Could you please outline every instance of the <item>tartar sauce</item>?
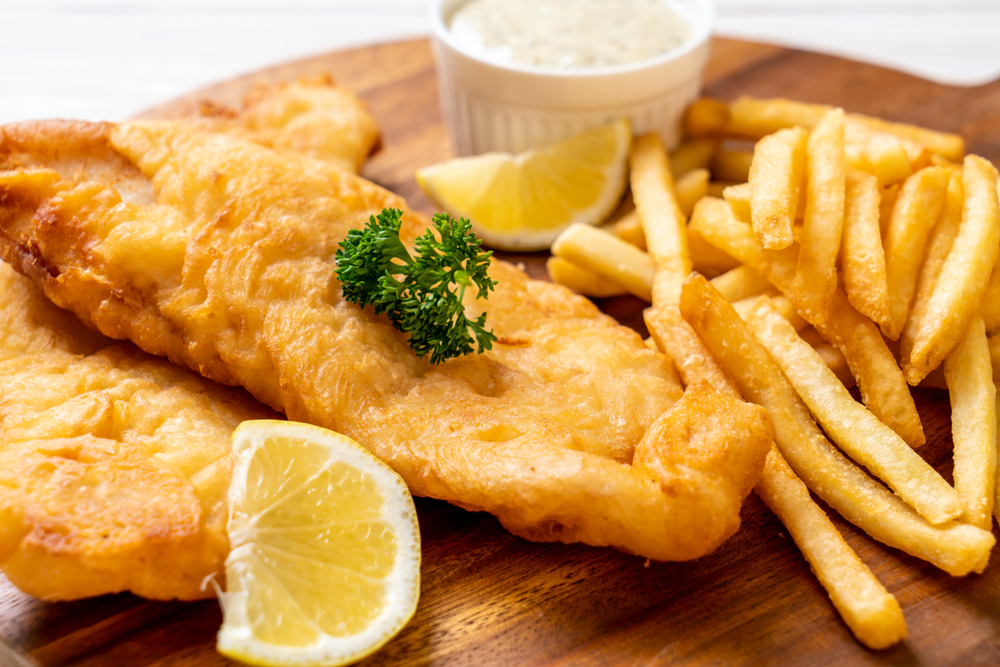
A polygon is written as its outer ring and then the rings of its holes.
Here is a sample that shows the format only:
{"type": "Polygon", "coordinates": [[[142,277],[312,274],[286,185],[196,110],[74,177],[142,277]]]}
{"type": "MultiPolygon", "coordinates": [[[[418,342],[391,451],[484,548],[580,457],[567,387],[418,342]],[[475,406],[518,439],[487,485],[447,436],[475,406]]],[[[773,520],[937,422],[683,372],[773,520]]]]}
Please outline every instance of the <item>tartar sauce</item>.
{"type": "Polygon", "coordinates": [[[491,61],[557,68],[586,68],[618,65],[640,61],[665,53],[682,45],[691,35],[691,26],[661,0],[469,0],[450,17],[449,30],[462,47],[491,61]]]}

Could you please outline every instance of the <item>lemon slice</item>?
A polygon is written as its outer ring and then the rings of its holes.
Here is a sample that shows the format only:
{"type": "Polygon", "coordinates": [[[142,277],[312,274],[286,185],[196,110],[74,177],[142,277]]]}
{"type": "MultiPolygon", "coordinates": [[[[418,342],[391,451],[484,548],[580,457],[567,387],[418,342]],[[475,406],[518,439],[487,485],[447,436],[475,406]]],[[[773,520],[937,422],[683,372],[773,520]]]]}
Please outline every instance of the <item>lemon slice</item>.
{"type": "Polygon", "coordinates": [[[464,217],[470,220],[474,230],[487,245],[505,250],[539,250],[548,248],[562,230],[576,222],[595,224],[604,220],[614,211],[624,191],[627,174],[627,160],[631,142],[631,131],[627,120],[623,119],[609,125],[582,133],[567,140],[516,155],[494,152],[472,157],[454,159],[421,169],[416,174],[417,182],[430,199],[454,217],[464,217]]]}
{"type": "Polygon", "coordinates": [[[245,422],[232,434],[235,465],[229,493],[230,514],[228,530],[232,549],[226,563],[227,592],[220,595],[225,616],[216,647],[222,654],[253,665],[341,665],[360,659],[381,647],[409,621],[415,611],[419,593],[420,541],[415,508],[407,487],[397,474],[348,437],[318,427],[292,422],[262,420],[245,422]]]}

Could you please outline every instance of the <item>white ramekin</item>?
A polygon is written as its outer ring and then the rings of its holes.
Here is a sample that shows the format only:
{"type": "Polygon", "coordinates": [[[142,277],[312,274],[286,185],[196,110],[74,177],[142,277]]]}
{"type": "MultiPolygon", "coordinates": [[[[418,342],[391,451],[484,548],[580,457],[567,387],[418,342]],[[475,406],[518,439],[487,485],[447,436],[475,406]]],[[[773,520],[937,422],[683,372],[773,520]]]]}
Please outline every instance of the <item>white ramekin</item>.
{"type": "Polygon", "coordinates": [[[431,0],[430,17],[433,33],[433,49],[437,64],[442,109],[456,155],[464,156],[493,151],[517,152],[539,147],[623,117],[628,118],[636,135],[657,131],[669,149],[675,146],[679,138],[681,117],[687,105],[697,97],[709,51],[714,9],[711,0],[671,0],[670,4],[692,24],[692,35],[683,46],[660,56],[621,66],[567,70],[490,62],[461,49],[446,27],[451,14],[467,0],[431,0]]]}

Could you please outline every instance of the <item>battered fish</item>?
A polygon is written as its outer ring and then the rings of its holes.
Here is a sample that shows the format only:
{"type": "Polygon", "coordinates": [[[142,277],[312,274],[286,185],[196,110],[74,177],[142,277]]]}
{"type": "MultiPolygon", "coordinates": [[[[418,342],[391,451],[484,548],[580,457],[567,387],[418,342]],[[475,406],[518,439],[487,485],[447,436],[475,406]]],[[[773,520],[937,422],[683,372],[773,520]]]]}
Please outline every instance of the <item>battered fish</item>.
{"type": "Polygon", "coordinates": [[[231,475],[230,435],[243,419],[268,417],[274,414],[251,399],[142,352],[129,343],[118,343],[86,330],[72,314],[60,310],[45,299],[40,290],[5,264],[0,264],[0,569],[19,589],[44,599],[72,599],[129,589],[144,597],[194,599],[215,594],[200,588],[205,576],[221,573],[228,551],[226,495],[231,475]]]}
{"type": "MultiPolygon", "coordinates": [[[[35,285],[0,263],[0,569],[22,590],[44,599],[71,599],[126,590],[151,598],[201,598],[215,593],[201,588],[204,577],[220,573],[227,551],[225,496],[231,474],[230,433],[241,420],[277,416],[248,397],[223,388],[162,359],[143,354],[130,343],[118,343],[84,327],[75,316],[52,305],[35,285]]],[[[202,104],[200,127],[232,133],[279,150],[302,152],[354,172],[377,143],[379,130],[362,102],[327,78],[253,89],[238,111],[202,104]]],[[[98,168],[85,153],[55,158],[67,178],[92,178],[98,168]]],[[[32,157],[7,145],[7,166],[32,157]]],[[[135,199],[149,198],[150,192],[118,185],[135,199]]],[[[99,178],[113,178],[122,164],[112,162],[99,178]]]]}
{"type": "Polygon", "coordinates": [[[336,85],[330,75],[273,85],[257,85],[246,95],[240,109],[232,109],[207,101],[201,102],[195,114],[207,129],[241,135],[250,140],[276,150],[296,153],[327,161],[353,173],[357,173],[365,160],[379,145],[379,129],[366,104],[352,92],[336,85]]]}
{"type": "MultiPolygon", "coordinates": [[[[563,287],[531,280],[513,266],[495,260],[489,274],[500,283],[489,301],[468,301],[468,311],[484,307],[498,341],[492,351],[433,366],[415,355],[388,321],[342,300],[333,259],[340,238],[386,207],[406,208],[404,202],[387,191],[321,161],[266,149],[237,137],[203,132],[174,121],[123,124],[45,123],[3,127],[0,155],[10,170],[0,173],[0,245],[5,258],[44,288],[46,295],[112,338],[127,339],[224,384],[240,384],[265,403],[295,419],[326,426],[353,437],[399,472],[415,494],[445,499],[469,509],[493,512],[511,532],[533,539],[608,545],[658,560],[691,559],[711,551],[738,528],[740,504],[757,480],[771,439],[770,421],[762,409],[722,396],[706,385],[694,385],[683,397],[668,358],[648,349],[639,337],[563,287]],[[84,168],[67,174],[67,161],[84,168]]],[[[408,243],[427,227],[424,218],[406,215],[402,235],[408,243]]]]}

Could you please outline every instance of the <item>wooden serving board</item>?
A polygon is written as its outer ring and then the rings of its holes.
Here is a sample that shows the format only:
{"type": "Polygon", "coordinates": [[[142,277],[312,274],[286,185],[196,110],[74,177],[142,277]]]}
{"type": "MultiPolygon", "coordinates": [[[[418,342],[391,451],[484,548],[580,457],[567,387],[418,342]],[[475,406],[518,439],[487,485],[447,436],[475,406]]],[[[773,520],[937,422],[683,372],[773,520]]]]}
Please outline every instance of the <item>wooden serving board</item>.
{"type": "MultiPolygon", "coordinates": [[[[418,611],[409,625],[383,649],[360,664],[368,666],[432,666],[863,665],[1000,665],[1000,554],[983,574],[956,579],[927,564],[879,544],[833,514],[848,541],[902,605],[909,626],[910,638],[889,651],[870,652],[852,638],[786,532],[755,495],[744,505],[742,529],[716,552],[692,563],[654,563],[607,548],[530,542],[510,535],[491,515],[467,512],[440,501],[417,499],[423,542],[422,593],[418,611]]],[[[949,88],[888,70],[821,55],[716,38],[706,78],[706,94],[728,99],[744,93],[837,104],[849,110],[961,133],[972,151],[1000,163],[1000,82],[977,88],[949,88]]],[[[20,593],[0,575],[0,635],[43,665],[213,666],[234,664],[215,652],[214,639],[222,617],[215,600],[192,603],[149,602],[126,594],[68,603],[46,604],[20,593]]],[[[417,40],[346,51],[283,65],[210,88],[145,113],[146,117],[171,114],[204,98],[235,105],[250,86],[328,72],[366,99],[383,130],[383,149],[367,164],[363,175],[406,197],[415,209],[432,210],[413,180],[414,169],[452,156],[439,111],[434,65],[426,40],[417,40]]],[[[950,480],[950,419],[947,393],[927,390],[915,393],[929,442],[920,452],[950,480]]],[[[644,333],[639,300],[624,298],[603,301],[604,310],[644,333]]],[[[523,262],[532,275],[544,278],[544,253],[505,257],[523,262]]]]}

